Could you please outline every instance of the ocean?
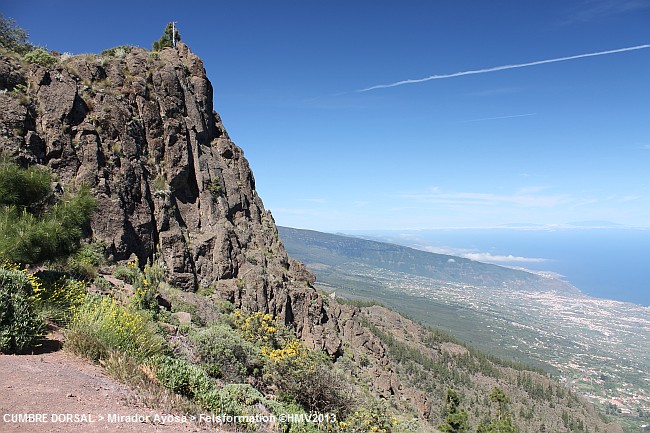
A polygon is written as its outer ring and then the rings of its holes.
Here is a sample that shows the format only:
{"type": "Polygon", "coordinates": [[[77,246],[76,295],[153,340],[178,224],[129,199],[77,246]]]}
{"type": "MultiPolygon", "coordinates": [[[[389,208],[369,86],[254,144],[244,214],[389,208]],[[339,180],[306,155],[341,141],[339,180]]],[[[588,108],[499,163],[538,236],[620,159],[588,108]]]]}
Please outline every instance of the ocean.
{"type": "Polygon", "coordinates": [[[493,229],[414,230],[410,231],[382,231],[364,232],[367,236],[399,244],[442,253],[469,257],[476,260],[508,266],[560,274],[562,278],[590,296],[628,302],[650,307],[650,230],[611,228],[593,228],[542,230],[500,228],[493,229]]]}

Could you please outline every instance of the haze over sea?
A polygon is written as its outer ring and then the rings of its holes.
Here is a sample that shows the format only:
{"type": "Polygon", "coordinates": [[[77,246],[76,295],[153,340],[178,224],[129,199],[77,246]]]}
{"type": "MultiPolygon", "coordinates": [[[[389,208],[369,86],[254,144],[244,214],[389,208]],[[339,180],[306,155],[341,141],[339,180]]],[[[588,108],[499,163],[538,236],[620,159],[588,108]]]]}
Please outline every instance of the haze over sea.
{"type": "Polygon", "coordinates": [[[650,229],[601,228],[543,229],[536,230],[511,228],[491,229],[465,229],[355,232],[349,234],[362,235],[429,251],[467,257],[475,260],[513,267],[517,267],[560,274],[562,278],[590,296],[650,306],[650,229]]]}

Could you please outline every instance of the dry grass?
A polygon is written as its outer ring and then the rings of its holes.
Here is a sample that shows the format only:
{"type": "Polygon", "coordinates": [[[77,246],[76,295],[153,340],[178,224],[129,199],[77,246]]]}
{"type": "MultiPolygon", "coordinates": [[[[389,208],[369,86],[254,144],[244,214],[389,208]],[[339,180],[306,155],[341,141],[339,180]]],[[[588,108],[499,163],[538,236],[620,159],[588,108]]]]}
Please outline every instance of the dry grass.
{"type": "Polygon", "coordinates": [[[201,408],[187,398],[162,387],[155,379],[155,374],[145,365],[141,364],[134,358],[119,352],[113,350],[106,360],[99,361],[108,374],[117,380],[129,386],[137,392],[133,393],[128,402],[131,403],[170,412],[181,412],[187,414],[197,414],[202,412],[201,408]]]}

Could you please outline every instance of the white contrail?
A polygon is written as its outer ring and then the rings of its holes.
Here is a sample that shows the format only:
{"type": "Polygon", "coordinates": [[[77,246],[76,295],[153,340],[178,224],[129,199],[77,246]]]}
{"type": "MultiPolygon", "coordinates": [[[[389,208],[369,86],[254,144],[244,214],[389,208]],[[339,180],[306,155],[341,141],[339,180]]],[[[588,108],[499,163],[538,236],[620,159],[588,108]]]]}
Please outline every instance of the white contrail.
{"type": "Polygon", "coordinates": [[[543,60],[521,64],[507,65],[483,69],[466,71],[443,75],[432,75],[428,77],[417,79],[412,79],[400,81],[388,84],[381,84],[357,90],[354,92],[365,92],[378,89],[394,87],[409,84],[421,83],[432,80],[449,78],[467,75],[487,73],[504,70],[534,66],[543,64],[559,62],[589,57],[599,56],[623,52],[650,48],[650,44],[645,44],[636,46],[592,53],[571,56],[552,59],[543,60]]]}

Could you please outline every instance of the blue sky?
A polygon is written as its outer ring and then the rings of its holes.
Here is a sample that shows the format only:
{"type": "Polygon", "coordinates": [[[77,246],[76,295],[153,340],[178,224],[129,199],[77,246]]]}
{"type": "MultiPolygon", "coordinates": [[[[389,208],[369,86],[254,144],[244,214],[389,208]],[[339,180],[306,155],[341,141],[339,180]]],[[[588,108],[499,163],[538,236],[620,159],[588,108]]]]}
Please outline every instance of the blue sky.
{"type": "Polygon", "coordinates": [[[596,53],[650,44],[650,0],[441,2],[425,1],[200,1],[170,2],[0,1],[0,10],[30,32],[30,41],[64,53],[96,52],[125,43],[149,48],[169,20],[177,21],[184,40],[203,60],[215,90],[215,104],[233,141],[243,148],[254,172],[259,193],[278,224],[327,231],[460,227],[492,227],[509,224],[561,226],[578,221],[606,221],[630,227],[650,227],[650,48],[438,79],[359,92],[376,85],[596,53]]]}

